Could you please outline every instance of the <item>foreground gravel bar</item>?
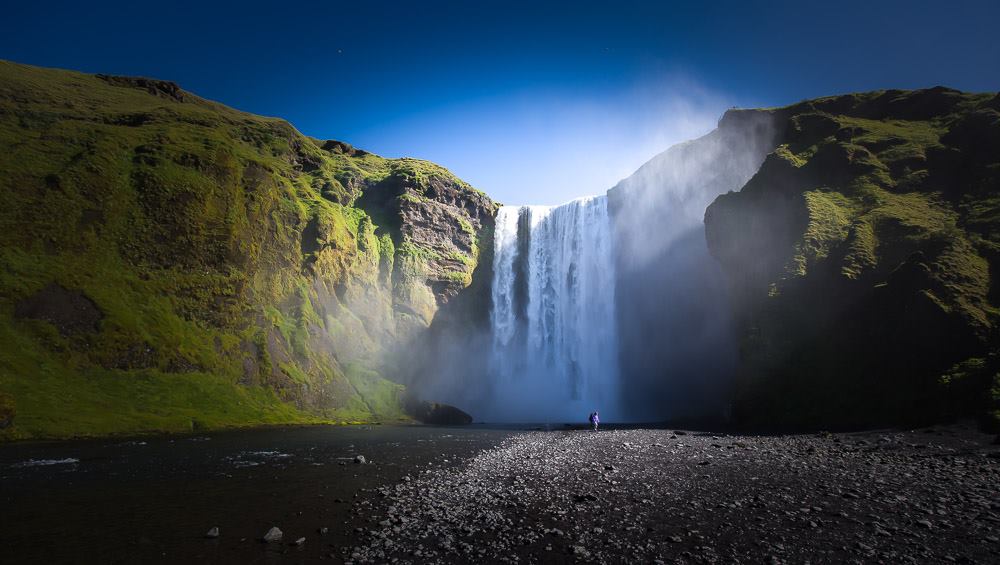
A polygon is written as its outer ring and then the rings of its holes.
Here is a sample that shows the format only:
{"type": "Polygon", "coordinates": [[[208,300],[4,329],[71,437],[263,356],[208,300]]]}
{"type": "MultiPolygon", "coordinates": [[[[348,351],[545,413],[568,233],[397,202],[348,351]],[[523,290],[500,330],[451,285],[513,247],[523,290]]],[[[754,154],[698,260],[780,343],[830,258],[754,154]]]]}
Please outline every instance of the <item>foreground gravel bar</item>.
{"type": "Polygon", "coordinates": [[[734,436],[664,430],[640,430],[529,432],[516,435],[461,462],[440,462],[402,477],[399,483],[367,492],[355,505],[357,547],[342,548],[347,563],[452,563],[456,562],[559,563],[579,562],[682,563],[759,563],[946,562],[987,563],[1000,561],[1000,454],[989,438],[962,426],[922,430],[788,436],[734,436]]]}

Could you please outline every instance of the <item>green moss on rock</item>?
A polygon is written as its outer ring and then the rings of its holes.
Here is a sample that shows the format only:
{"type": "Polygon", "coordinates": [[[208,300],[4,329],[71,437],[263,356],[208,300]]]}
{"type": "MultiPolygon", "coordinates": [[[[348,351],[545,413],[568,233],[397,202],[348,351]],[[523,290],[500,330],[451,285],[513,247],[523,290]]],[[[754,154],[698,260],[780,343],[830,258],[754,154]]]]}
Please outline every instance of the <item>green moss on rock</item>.
{"type": "MultiPolygon", "coordinates": [[[[730,275],[744,331],[742,373],[735,407],[737,416],[747,423],[815,427],[860,426],[934,420],[943,417],[949,392],[938,377],[960,361],[996,350],[998,339],[998,198],[1000,187],[1000,115],[994,116],[996,96],[936,88],[918,91],[881,91],[812,100],[770,111],[779,132],[775,150],[741,191],[720,196],[706,212],[706,233],[710,249],[730,275]]],[[[983,412],[983,403],[964,403],[970,410],[983,412]]]]}
{"type": "MultiPolygon", "coordinates": [[[[400,418],[386,364],[398,339],[420,327],[406,310],[422,310],[425,326],[440,302],[431,286],[435,267],[409,268],[406,284],[415,304],[397,291],[401,258],[410,256],[401,234],[410,228],[394,201],[401,178],[415,198],[414,209],[439,208],[480,230],[494,209],[488,199],[440,166],[413,159],[387,160],[340,142],[309,139],[281,120],[243,113],[193,95],[168,82],[44,69],[0,61],[0,258],[0,394],[18,408],[16,418],[0,431],[2,438],[59,437],[199,429],[266,424],[383,420],[400,418]],[[101,316],[96,324],[73,323],[71,307],[63,318],[43,315],[25,304],[68,310],[44,290],[56,286],[93,304],[101,316]],[[464,198],[475,203],[460,209],[447,203],[464,198]],[[349,363],[365,363],[366,372],[344,370],[349,363]]],[[[427,248],[433,232],[408,234],[406,241],[427,248]]]]}

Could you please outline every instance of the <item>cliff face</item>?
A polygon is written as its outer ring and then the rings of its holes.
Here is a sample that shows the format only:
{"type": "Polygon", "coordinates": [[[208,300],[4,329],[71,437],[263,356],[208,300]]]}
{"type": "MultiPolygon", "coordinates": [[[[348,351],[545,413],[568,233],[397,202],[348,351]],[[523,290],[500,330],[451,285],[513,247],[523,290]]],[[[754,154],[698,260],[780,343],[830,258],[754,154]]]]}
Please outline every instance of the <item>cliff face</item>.
{"type": "Polygon", "coordinates": [[[614,230],[616,281],[616,305],[622,389],[632,420],[657,421],[664,419],[719,419],[725,411],[736,363],[731,307],[718,262],[709,254],[704,237],[704,210],[718,195],[737,190],[751,178],[774,145],[773,119],[769,111],[744,110],[728,112],[713,131],[698,139],[677,145],[659,154],[608,192],[614,230]]]}
{"type": "Polygon", "coordinates": [[[243,113],[197,97],[166,81],[78,74],[0,62],[0,353],[0,437],[37,437],[185,429],[278,422],[343,421],[400,418],[400,386],[381,377],[394,371],[394,353],[428,326],[440,307],[455,299],[471,282],[483,238],[489,238],[496,206],[485,196],[437,165],[413,159],[383,159],[340,142],[309,139],[284,121],[243,113]]]}
{"type": "Polygon", "coordinates": [[[1000,96],[936,88],[917,91],[884,91],[819,99],[771,111],[777,133],[776,148],[741,190],[718,197],[705,213],[705,231],[710,252],[722,263],[735,302],[741,345],[735,417],[745,423],[811,427],[860,426],[921,421],[972,413],[989,418],[996,414],[998,319],[1000,295],[1000,96]]]}

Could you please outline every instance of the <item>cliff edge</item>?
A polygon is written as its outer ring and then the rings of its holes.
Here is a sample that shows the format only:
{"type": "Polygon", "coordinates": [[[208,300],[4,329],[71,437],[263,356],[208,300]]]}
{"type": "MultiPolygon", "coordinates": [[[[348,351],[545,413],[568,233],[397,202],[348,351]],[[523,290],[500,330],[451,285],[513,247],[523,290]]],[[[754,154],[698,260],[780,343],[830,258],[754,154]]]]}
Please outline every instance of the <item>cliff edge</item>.
{"type": "Polygon", "coordinates": [[[1000,94],[970,94],[938,87],[913,91],[890,90],[817,99],[773,110],[777,146],[742,189],[718,197],[705,212],[705,232],[711,253],[721,262],[735,302],[740,336],[740,366],[734,408],[736,421],[756,425],[808,427],[854,427],[931,421],[974,414],[988,424],[996,422],[1000,384],[997,330],[1000,294],[1000,94]]]}

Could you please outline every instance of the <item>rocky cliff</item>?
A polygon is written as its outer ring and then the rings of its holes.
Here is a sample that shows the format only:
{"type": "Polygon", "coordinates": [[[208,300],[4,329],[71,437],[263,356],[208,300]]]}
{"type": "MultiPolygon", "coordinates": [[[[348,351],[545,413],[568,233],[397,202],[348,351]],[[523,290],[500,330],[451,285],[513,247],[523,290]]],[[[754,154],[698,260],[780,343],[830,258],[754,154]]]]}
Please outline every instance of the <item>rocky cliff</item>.
{"type": "Polygon", "coordinates": [[[740,342],[740,370],[734,407],[737,421],[758,425],[817,427],[852,427],[922,421],[974,413],[988,422],[997,417],[1000,382],[997,363],[1000,262],[1000,95],[963,93],[943,88],[913,91],[885,91],[823,98],[769,111],[776,131],[775,150],[768,154],[759,170],[739,191],[719,196],[704,213],[708,249],[722,264],[734,298],[740,342]]]}
{"type": "Polygon", "coordinates": [[[309,139],[284,121],[247,114],[198,97],[167,81],[83,74],[0,62],[0,415],[0,438],[85,435],[158,430],[172,431],[256,424],[401,418],[400,386],[382,377],[394,371],[394,353],[429,325],[438,310],[469,287],[484,238],[488,241],[496,206],[490,199],[436,164],[413,159],[384,159],[341,142],[309,139]]]}
{"type": "Polygon", "coordinates": [[[708,253],[704,232],[704,210],[718,195],[739,189],[751,178],[774,147],[774,123],[769,112],[748,110],[728,112],[715,130],[702,137],[672,147],[658,155],[608,192],[614,228],[617,321],[623,390],[633,420],[720,419],[726,409],[736,363],[731,306],[718,262],[708,253]]]}

